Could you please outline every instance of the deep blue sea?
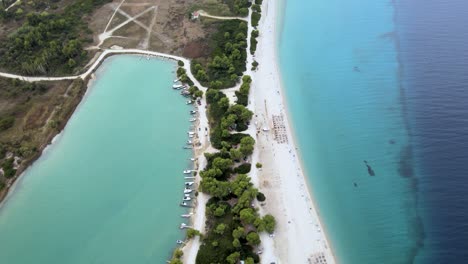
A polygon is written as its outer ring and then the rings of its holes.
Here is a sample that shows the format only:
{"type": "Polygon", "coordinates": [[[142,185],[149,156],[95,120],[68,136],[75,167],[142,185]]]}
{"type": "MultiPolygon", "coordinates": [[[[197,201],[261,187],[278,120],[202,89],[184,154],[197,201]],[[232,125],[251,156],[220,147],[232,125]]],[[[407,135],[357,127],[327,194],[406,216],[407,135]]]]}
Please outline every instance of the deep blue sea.
{"type": "Polygon", "coordinates": [[[279,36],[280,66],[289,108],[302,157],[314,197],[337,259],[341,263],[468,263],[468,22],[468,2],[463,0],[358,0],[284,0],[282,11],[282,29],[279,36]]]}

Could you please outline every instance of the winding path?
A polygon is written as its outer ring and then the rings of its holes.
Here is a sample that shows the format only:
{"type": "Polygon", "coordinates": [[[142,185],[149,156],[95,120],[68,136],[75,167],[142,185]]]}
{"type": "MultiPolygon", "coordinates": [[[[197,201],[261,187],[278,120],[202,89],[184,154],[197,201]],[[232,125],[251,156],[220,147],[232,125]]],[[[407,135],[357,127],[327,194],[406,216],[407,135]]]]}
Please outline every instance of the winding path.
{"type": "Polygon", "coordinates": [[[192,74],[190,70],[190,65],[191,61],[186,58],[168,54],[152,51],[136,49],[106,49],[99,56],[93,64],[83,73],[79,75],[65,76],[61,77],[33,76],[26,76],[8,73],[0,72],[1,77],[18,79],[29,82],[49,81],[72,80],[80,78],[83,79],[87,78],[100,64],[107,56],[121,54],[139,54],[179,61],[179,60],[184,62],[184,68],[186,69],[188,77],[193,80],[194,84],[201,88],[204,88],[197,80],[192,74]]]}

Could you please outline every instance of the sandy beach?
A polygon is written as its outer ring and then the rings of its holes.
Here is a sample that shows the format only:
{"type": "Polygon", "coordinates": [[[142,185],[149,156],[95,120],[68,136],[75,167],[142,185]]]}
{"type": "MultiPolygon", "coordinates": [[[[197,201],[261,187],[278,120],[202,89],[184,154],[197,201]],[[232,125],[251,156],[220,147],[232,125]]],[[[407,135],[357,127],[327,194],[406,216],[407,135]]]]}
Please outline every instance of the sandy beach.
{"type": "Polygon", "coordinates": [[[309,190],[294,141],[292,130],[288,117],[278,65],[276,24],[279,5],[278,1],[264,1],[262,8],[262,18],[259,26],[260,34],[258,46],[255,58],[259,63],[259,68],[256,72],[252,73],[253,81],[251,92],[251,108],[255,114],[253,122],[257,132],[257,141],[252,164],[259,162],[263,164],[262,168],[251,174],[253,180],[267,197],[266,203],[260,210],[275,216],[277,221],[277,230],[273,238],[263,235],[262,240],[263,251],[262,258],[262,263],[319,263],[320,258],[325,259],[327,263],[336,263],[320,221],[319,215],[309,190]]]}
{"type": "MultiPolygon", "coordinates": [[[[257,203],[261,215],[270,214],[274,215],[277,221],[276,233],[272,237],[265,233],[261,234],[262,243],[259,248],[261,255],[261,263],[336,263],[323,229],[313,200],[307,185],[295,144],[287,113],[278,65],[276,29],[279,1],[264,1],[262,8],[262,18],[259,25],[260,34],[257,50],[254,57],[248,53],[246,74],[252,76],[252,85],[248,108],[254,112],[254,116],[250,126],[246,132],[256,139],[256,146],[252,158],[251,165],[259,162],[264,166],[260,169],[255,169],[249,174],[255,186],[266,195],[267,199],[265,203],[257,203]],[[261,64],[256,72],[252,72],[250,66],[254,59],[261,64]]],[[[198,170],[203,169],[206,161],[202,154],[206,151],[211,152],[215,151],[210,145],[208,138],[204,136],[204,127],[208,125],[204,107],[207,103],[203,100],[199,112],[201,133],[199,135],[202,145],[195,153],[199,163],[198,170]]],[[[200,193],[193,211],[192,225],[197,229],[204,232],[205,213],[205,204],[208,198],[205,194],[200,193]]],[[[187,243],[184,249],[184,263],[195,263],[196,256],[201,241],[197,237],[187,243]]],[[[233,104],[235,99],[234,93],[240,86],[223,90],[233,104]]],[[[249,23],[249,36],[253,29],[249,23]]]]}

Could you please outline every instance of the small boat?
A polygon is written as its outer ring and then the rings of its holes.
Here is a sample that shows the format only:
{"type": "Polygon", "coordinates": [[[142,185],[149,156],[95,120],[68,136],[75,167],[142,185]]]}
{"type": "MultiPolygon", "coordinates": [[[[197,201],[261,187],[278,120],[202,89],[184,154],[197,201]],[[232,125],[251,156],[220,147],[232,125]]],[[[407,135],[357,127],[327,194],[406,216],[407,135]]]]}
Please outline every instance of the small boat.
{"type": "Polygon", "coordinates": [[[191,207],[191,205],[190,205],[186,202],[182,202],[181,201],[180,206],[185,207],[191,207]]]}
{"type": "Polygon", "coordinates": [[[190,114],[192,114],[192,115],[197,113],[197,111],[196,110],[192,110],[191,109],[190,114]]]}
{"type": "Polygon", "coordinates": [[[172,82],[176,83],[179,82],[180,79],[176,79],[172,82]]]}
{"type": "Polygon", "coordinates": [[[176,243],[179,244],[183,244],[184,242],[180,240],[177,240],[176,243]]]}
{"type": "Polygon", "coordinates": [[[194,190],[189,189],[184,189],[184,194],[190,193],[194,190]]]}
{"type": "Polygon", "coordinates": [[[191,146],[185,146],[182,148],[187,149],[193,149],[193,147],[191,146]]]}
{"type": "Polygon", "coordinates": [[[186,196],[183,198],[183,201],[191,201],[191,198],[186,196]]]}
{"type": "Polygon", "coordinates": [[[175,84],[171,87],[174,89],[182,89],[184,86],[185,85],[179,84],[175,84]]]}
{"type": "Polygon", "coordinates": [[[185,218],[189,218],[194,214],[192,213],[188,214],[182,214],[181,217],[185,218]]]}
{"type": "Polygon", "coordinates": [[[196,133],[192,131],[189,131],[188,134],[190,135],[194,135],[196,133]]]}
{"type": "Polygon", "coordinates": [[[187,186],[191,186],[195,183],[193,182],[185,182],[185,185],[187,186]]]}
{"type": "Polygon", "coordinates": [[[195,136],[193,135],[189,135],[189,138],[193,138],[195,136]]]}
{"type": "Polygon", "coordinates": [[[184,197],[190,197],[190,193],[185,193],[184,191],[184,197]]]}
{"type": "Polygon", "coordinates": [[[194,122],[198,119],[195,118],[192,118],[188,121],[193,122],[194,122]]]}
{"type": "Polygon", "coordinates": [[[186,101],[187,106],[188,104],[192,104],[195,103],[191,100],[187,100],[189,101],[186,101]]]}
{"type": "Polygon", "coordinates": [[[196,158],[190,158],[191,161],[196,161],[196,158]]]}
{"type": "Polygon", "coordinates": [[[190,140],[186,140],[188,141],[185,143],[189,144],[193,144],[194,143],[190,140]]]}
{"type": "Polygon", "coordinates": [[[184,174],[188,174],[192,173],[192,170],[184,170],[183,172],[184,174]]]}

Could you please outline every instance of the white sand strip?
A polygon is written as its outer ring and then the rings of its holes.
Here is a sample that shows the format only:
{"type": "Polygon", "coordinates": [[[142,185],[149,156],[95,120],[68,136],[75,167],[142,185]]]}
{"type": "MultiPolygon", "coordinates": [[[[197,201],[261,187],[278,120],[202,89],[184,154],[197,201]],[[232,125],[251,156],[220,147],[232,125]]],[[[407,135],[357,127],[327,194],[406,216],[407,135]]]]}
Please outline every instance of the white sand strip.
{"type": "Polygon", "coordinates": [[[336,263],[324,232],[316,209],[307,186],[296,149],[282,94],[280,73],[278,68],[276,20],[279,6],[278,1],[263,1],[262,12],[262,18],[259,25],[260,35],[255,59],[259,62],[259,69],[253,73],[253,82],[251,90],[251,105],[254,109],[255,115],[252,123],[258,132],[257,143],[252,163],[257,160],[263,164],[263,168],[251,174],[253,180],[259,184],[260,191],[264,192],[267,198],[266,203],[261,210],[273,214],[277,220],[277,230],[274,238],[262,236],[263,255],[261,255],[262,263],[323,263],[316,260],[321,257],[325,259],[327,263],[336,263]],[[276,116],[276,132],[273,116],[276,116]],[[266,127],[270,131],[262,131],[266,127]],[[275,140],[275,131],[278,138],[275,140]]]}

